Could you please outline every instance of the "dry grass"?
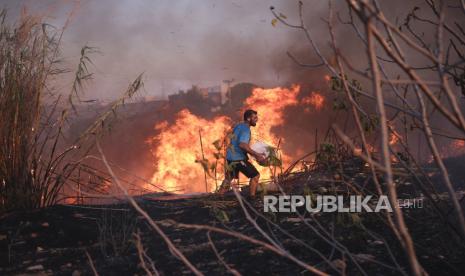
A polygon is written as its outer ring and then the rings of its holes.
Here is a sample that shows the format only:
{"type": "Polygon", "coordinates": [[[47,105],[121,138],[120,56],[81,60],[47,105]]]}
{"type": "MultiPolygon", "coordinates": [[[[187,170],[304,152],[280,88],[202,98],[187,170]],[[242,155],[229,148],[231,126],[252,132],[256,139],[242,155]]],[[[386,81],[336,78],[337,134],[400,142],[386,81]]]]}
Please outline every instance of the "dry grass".
{"type": "Polygon", "coordinates": [[[5,210],[40,207],[44,199],[38,173],[41,166],[40,150],[37,146],[38,140],[43,96],[45,92],[45,82],[52,72],[50,68],[54,62],[53,56],[56,45],[54,38],[49,36],[45,27],[33,17],[23,17],[14,27],[6,24],[6,11],[1,11],[0,44],[0,127],[0,176],[1,180],[0,193],[1,200],[0,205],[0,210],[5,210]]]}
{"type": "MultiPolygon", "coordinates": [[[[23,14],[16,23],[8,24],[6,20],[6,11],[2,10],[0,16],[0,213],[13,210],[38,208],[55,204],[59,198],[59,194],[87,158],[87,155],[93,146],[93,142],[89,143],[87,136],[100,134],[117,109],[128,98],[133,96],[143,85],[141,74],[127,88],[122,97],[111,104],[108,111],[103,114],[71,146],[63,142],[63,129],[67,121],[69,110],[73,109],[85,82],[93,78],[88,66],[92,64],[89,55],[97,50],[86,45],[82,48],[79,62],[75,71],[67,102],[63,104],[61,99],[63,94],[55,91],[49,85],[51,80],[68,71],[63,68],[60,62],[60,44],[64,29],[56,29],[43,22],[41,18],[23,14]]],[[[86,183],[73,183],[82,187],[86,183]]]]}

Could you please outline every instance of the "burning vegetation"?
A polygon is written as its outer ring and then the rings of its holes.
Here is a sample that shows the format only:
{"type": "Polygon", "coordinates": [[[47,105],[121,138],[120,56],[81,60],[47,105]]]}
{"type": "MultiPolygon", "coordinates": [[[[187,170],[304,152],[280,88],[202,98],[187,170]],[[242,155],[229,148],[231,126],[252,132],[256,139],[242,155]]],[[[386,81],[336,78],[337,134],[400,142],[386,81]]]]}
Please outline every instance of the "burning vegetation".
{"type": "MultiPolygon", "coordinates": [[[[155,164],[155,172],[151,181],[162,186],[164,190],[179,193],[204,192],[211,192],[218,188],[218,184],[224,177],[224,155],[226,139],[232,128],[238,121],[226,116],[218,116],[212,119],[201,118],[184,109],[177,113],[172,124],[165,121],[155,124],[155,131],[159,133],[148,141],[151,145],[155,164]],[[209,175],[206,186],[204,182],[204,170],[196,162],[202,164],[209,175]]],[[[279,137],[273,132],[274,128],[285,124],[285,111],[287,107],[299,106],[305,110],[313,109],[317,111],[321,109],[325,98],[315,92],[299,101],[301,89],[297,84],[289,88],[274,88],[270,89],[256,88],[252,90],[250,96],[245,99],[240,113],[247,109],[254,108],[258,113],[260,118],[257,127],[252,129],[252,143],[261,141],[279,148],[280,144],[286,144],[286,137],[279,137]]],[[[281,150],[282,167],[287,167],[294,158],[288,151],[281,150]]],[[[258,167],[262,178],[268,180],[272,177],[272,173],[268,167],[258,167]]]]}
{"type": "Polygon", "coordinates": [[[156,162],[156,168],[151,182],[157,183],[161,183],[164,190],[172,192],[184,193],[188,192],[211,191],[212,187],[205,187],[203,171],[195,161],[213,157],[216,150],[213,143],[225,135],[230,127],[230,118],[223,116],[218,117],[212,120],[204,119],[192,114],[189,110],[185,109],[176,114],[174,124],[170,125],[166,121],[155,124],[155,130],[160,133],[149,141],[153,146],[153,155],[156,162]],[[202,138],[202,145],[199,143],[202,138]]]}

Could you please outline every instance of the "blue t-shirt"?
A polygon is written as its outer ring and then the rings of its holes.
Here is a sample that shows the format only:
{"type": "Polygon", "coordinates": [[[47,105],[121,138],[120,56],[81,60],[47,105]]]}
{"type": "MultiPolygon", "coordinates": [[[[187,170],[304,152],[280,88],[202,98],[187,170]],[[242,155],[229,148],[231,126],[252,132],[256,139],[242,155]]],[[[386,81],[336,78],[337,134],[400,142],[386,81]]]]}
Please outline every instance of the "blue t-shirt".
{"type": "Polygon", "coordinates": [[[250,143],[251,133],[249,125],[245,123],[239,123],[234,127],[229,147],[227,149],[226,159],[230,161],[248,160],[247,153],[239,147],[239,143],[250,143]]]}

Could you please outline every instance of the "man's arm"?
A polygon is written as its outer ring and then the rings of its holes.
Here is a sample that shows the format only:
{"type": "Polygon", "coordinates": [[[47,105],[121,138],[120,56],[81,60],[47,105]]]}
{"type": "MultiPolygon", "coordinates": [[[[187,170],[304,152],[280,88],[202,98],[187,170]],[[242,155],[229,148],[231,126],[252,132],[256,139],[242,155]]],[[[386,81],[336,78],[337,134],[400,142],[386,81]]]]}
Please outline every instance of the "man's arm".
{"type": "Polygon", "coordinates": [[[252,149],[251,148],[249,144],[251,134],[249,129],[241,129],[239,132],[238,136],[239,148],[251,155],[254,156],[257,161],[261,162],[265,160],[265,156],[256,152],[252,149]]]}
{"type": "Polygon", "coordinates": [[[241,142],[239,145],[240,148],[245,151],[249,154],[250,154],[255,157],[257,161],[261,162],[265,160],[265,156],[256,152],[252,149],[248,143],[241,142]]]}

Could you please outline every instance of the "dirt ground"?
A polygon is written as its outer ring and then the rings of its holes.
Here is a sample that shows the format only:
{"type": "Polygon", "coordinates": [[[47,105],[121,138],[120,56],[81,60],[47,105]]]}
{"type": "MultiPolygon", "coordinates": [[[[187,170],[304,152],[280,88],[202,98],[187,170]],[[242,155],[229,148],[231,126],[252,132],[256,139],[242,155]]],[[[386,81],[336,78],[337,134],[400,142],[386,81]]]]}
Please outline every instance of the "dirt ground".
{"type": "MultiPolygon", "coordinates": [[[[133,233],[139,232],[144,249],[161,275],[191,274],[190,270],[179,260],[171,254],[164,241],[126,202],[107,206],[56,206],[35,211],[11,213],[0,217],[0,275],[29,274],[56,275],[88,275],[93,273],[86,253],[90,256],[99,275],[146,275],[141,265],[135,245],[133,233]]],[[[338,213],[329,213],[313,215],[305,214],[305,222],[294,213],[272,215],[268,213],[256,220],[260,227],[288,251],[301,260],[331,274],[337,274],[322,258],[330,259],[333,266],[339,269],[345,268],[348,275],[399,275],[398,266],[409,274],[408,263],[399,244],[379,215],[374,213],[363,213],[356,216],[338,213]],[[341,249],[336,250],[324,240],[330,237],[338,241],[341,249]],[[328,230],[326,238],[314,230],[320,224],[328,230]],[[395,256],[397,264],[390,257],[395,256]]],[[[155,221],[162,222],[168,219],[187,224],[198,224],[209,225],[236,231],[260,240],[267,241],[246,218],[234,195],[224,196],[206,195],[193,198],[162,200],[155,197],[137,198],[139,203],[155,221]]],[[[447,228],[437,222],[428,207],[405,210],[409,228],[413,236],[421,263],[431,275],[459,275],[465,271],[465,256],[463,247],[459,246],[447,228]]],[[[311,274],[293,262],[262,247],[221,234],[211,232],[211,239],[225,263],[242,274],[263,274],[284,275],[311,274]]],[[[161,224],[162,229],[186,257],[202,272],[210,274],[226,274],[227,270],[214,253],[206,231],[185,229],[166,224],[161,224]]],[[[261,199],[251,203],[259,212],[263,210],[261,199]]],[[[258,216],[248,209],[254,218],[258,216]]]]}

